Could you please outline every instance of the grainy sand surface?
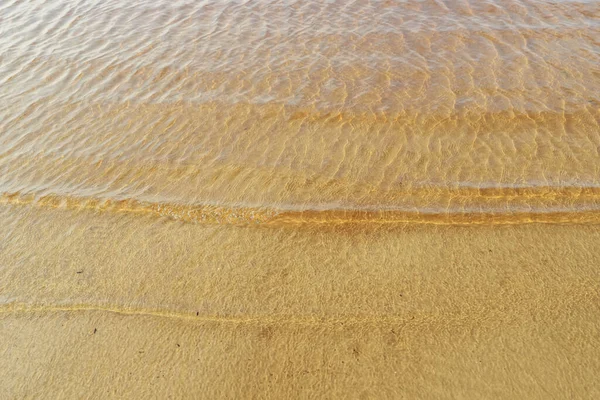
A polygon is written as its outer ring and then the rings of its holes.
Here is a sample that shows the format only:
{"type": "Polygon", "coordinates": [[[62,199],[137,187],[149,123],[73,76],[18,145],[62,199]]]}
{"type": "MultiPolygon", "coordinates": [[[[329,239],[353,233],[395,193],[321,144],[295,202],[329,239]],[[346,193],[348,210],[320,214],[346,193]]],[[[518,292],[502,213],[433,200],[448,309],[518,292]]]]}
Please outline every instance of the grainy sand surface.
{"type": "Polygon", "coordinates": [[[600,0],[0,0],[0,399],[257,398],[600,399],[600,0]]]}
{"type": "Polygon", "coordinates": [[[593,398],[600,395],[600,360],[598,315],[600,311],[600,226],[539,224],[464,227],[424,225],[391,226],[283,227],[249,227],[192,224],[146,216],[37,208],[26,206],[2,206],[3,244],[1,255],[0,364],[4,396],[11,398],[199,398],[286,398],[290,397],[411,398],[593,398]]]}

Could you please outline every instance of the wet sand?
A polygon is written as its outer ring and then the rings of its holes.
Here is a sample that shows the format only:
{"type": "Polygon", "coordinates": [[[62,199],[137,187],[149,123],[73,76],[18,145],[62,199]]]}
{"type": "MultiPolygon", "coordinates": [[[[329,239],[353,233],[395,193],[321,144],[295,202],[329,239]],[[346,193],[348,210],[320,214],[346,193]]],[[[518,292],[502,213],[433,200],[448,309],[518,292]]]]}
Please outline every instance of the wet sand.
{"type": "Polygon", "coordinates": [[[0,2],[0,384],[2,398],[600,398],[600,158],[600,1],[486,0],[217,1],[9,0],[0,2]]]}
{"type": "Polygon", "coordinates": [[[597,317],[600,310],[600,226],[592,225],[527,224],[504,226],[369,225],[305,226],[301,228],[192,224],[150,216],[5,205],[0,210],[4,229],[0,262],[3,299],[0,311],[0,372],[7,397],[197,398],[224,397],[283,398],[287,397],[416,398],[545,398],[549,396],[595,398],[600,392],[597,376],[600,369],[599,328],[597,317]]]}

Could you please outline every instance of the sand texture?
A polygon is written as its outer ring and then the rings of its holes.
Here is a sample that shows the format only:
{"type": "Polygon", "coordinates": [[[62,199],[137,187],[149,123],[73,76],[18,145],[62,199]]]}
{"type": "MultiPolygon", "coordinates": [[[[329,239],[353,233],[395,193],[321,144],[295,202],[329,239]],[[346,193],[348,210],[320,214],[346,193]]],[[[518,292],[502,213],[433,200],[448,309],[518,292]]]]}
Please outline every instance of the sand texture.
{"type": "Polygon", "coordinates": [[[539,224],[466,227],[422,225],[270,228],[191,224],[148,216],[36,208],[28,206],[2,206],[3,244],[1,255],[0,362],[4,398],[333,398],[594,398],[600,395],[600,331],[598,320],[600,309],[600,226],[539,224]]]}
{"type": "Polygon", "coordinates": [[[0,0],[0,399],[339,399],[600,399],[600,0],[0,0]]]}

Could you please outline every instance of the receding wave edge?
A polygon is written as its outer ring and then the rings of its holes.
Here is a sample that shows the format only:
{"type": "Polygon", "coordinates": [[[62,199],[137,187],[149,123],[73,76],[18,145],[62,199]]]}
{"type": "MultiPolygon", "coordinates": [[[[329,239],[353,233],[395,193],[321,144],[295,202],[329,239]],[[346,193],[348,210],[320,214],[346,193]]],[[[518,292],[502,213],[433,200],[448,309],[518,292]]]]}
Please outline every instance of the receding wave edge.
{"type": "Polygon", "coordinates": [[[258,207],[200,204],[180,204],[172,202],[155,202],[132,199],[112,199],[52,194],[37,195],[30,193],[0,193],[0,204],[18,206],[30,206],[55,209],[76,210],[89,210],[97,212],[120,213],[128,213],[167,218],[188,223],[248,225],[290,225],[295,224],[412,223],[449,224],[469,225],[474,224],[512,224],[537,222],[542,223],[600,223],[600,195],[595,192],[575,197],[572,195],[541,197],[527,203],[527,199],[512,199],[502,203],[502,199],[494,198],[494,204],[487,204],[485,198],[454,204],[450,201],[440,202],[421,207],[370,207],[338,207],[321,208],[276,206],[258,207]]]}

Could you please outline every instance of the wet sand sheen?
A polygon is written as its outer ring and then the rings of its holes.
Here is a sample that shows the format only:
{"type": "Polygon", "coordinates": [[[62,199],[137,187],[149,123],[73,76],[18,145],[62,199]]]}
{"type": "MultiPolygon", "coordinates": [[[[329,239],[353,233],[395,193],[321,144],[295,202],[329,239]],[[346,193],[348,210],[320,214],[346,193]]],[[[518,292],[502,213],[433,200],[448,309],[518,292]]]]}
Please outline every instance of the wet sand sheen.
{"type": "Polygon", "coordinates": [[[409,394],[419,397],[513,397],[546,398],[549,392],[582,397],[600,392],[595,377],[600,368],[597,346],[600,278],[598,270],[599,225],[524,225],[498,226],[364,225],[360,228],[326,225],[306,225],[302,228],[191,224],[141,215],[101,213],[90,210],[48,209],[4,204],[0,208],[5,246],[0,256],[3,304],[0,308],[0,350],[6,362],[0,364],[5,386],[13,398],[52,394],[68,397],[153,397],[244,396],[250,393],[258,397],[348,395],[350,390],[368,397],[392,397],[409,394]]]}

